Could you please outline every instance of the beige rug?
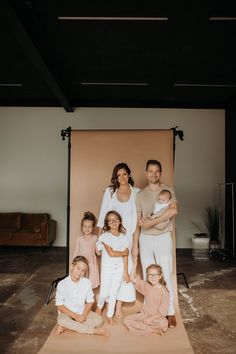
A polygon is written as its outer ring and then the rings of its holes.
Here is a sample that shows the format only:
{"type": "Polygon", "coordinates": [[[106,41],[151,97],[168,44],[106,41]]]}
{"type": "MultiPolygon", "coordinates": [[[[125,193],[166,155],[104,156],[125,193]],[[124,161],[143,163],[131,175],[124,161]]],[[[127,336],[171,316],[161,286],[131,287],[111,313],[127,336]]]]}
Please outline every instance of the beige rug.
{"type": "MultiPolygon", "coordinates": [[[[131,334],[123,324],[121,319],[116,325],[109,327],[111,336],[107,337],[92,335],[85,335],[76,333],[69,330],[60,335],[56,335],[55,332],[56,326],[39,352],[39,354],[75,354],[118,354],[122,353],[131,354],[168,354],[193,354],[193,352],[179,312],[177,312],[177,327],[174,329],[170,329],[162,336],[152,334],[151,336],[145,337],[138,336],[131,334]]],[[[139,301],[131,307],[125,307],[124,310],[125,315],[135,312],[140,305],[139,301]]]]}

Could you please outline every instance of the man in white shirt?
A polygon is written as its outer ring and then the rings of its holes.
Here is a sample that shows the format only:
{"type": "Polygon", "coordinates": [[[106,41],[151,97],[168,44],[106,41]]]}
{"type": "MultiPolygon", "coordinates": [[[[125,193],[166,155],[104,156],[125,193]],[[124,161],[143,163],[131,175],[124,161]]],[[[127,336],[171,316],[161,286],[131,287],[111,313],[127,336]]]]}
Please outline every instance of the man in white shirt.
{"type": "Polygon", "coordinates": [[[86,258],[82,256],[78,256],[73,259],[70,275],[58,283],[56,294],[56,304],[58,311],[57,324],[58,322],[57,334],[61,334],[67,329],[86,334],[109,335],[106,329],[100,327],[103,322],[103,318],[91,310],[94,302],[94,296],[92,288],[92,284],[90,280],[84,277],[85,274],[88,267],[88,262],[86,258]]]}

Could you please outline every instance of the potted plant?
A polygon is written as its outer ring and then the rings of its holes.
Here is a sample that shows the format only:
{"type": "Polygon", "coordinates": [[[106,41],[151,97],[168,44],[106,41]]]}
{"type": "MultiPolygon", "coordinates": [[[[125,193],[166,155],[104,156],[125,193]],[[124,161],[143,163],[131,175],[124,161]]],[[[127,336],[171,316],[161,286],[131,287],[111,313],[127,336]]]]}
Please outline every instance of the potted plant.
{"type": "Polygon", "coordinates": [[[216,248],[220,248],[219,233],[219,211],[217,207],[213,206],[207,206],[201,214],[201,220],[199,223],[195,222],[192,222],[193,226],[200,232],[194,234],[192,239],[193,251],[193,257],[197,259],[208,259],[209,253],[209,249],[216,248]]]}

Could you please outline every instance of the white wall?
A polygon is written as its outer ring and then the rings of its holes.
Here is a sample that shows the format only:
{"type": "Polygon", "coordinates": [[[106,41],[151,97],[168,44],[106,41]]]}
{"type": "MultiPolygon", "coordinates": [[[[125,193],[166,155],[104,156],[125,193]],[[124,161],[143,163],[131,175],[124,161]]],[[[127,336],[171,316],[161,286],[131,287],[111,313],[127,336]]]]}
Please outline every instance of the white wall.
{"type": "Polygon", "coordinates": [[[214,199],[217,199],[217,183],[225,181],[225,110],[158,109],[130,109],[108,108],[77,108],[74,113],[67,113],[61,108],[6,108],[0,107],[0,114],[0,212],[9,211],[48,212],[58,223],[58,231],[55,246],[65,246],[66,240],[67,173],[67,139],[63,142],[60,135],[61,130],[70,126],[75,129],[168,129],[176,126],[184,132],[184,141],[176,140],[175,181],[175,187],[180,206],[180,211],[177,220],[177,248],[184,248],[191,247],[192,228],[190,220],[197,219],[202,209],[206,206],[214,204],[214,199]]]}

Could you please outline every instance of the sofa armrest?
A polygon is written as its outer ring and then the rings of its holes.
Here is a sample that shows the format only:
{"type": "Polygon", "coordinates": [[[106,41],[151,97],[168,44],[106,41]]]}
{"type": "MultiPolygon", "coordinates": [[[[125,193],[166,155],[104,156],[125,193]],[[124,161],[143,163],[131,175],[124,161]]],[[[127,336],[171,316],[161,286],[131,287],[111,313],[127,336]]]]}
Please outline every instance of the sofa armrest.
{"type": "Polygon", "coordinates": [[[42,223],[41,226],[41,230],[42,238],[46,240],[48,241],[46,242],[50,245],[52,244],[56,237],[56,229],[57,223],[56,221],[52,219],[42,223]]]}

